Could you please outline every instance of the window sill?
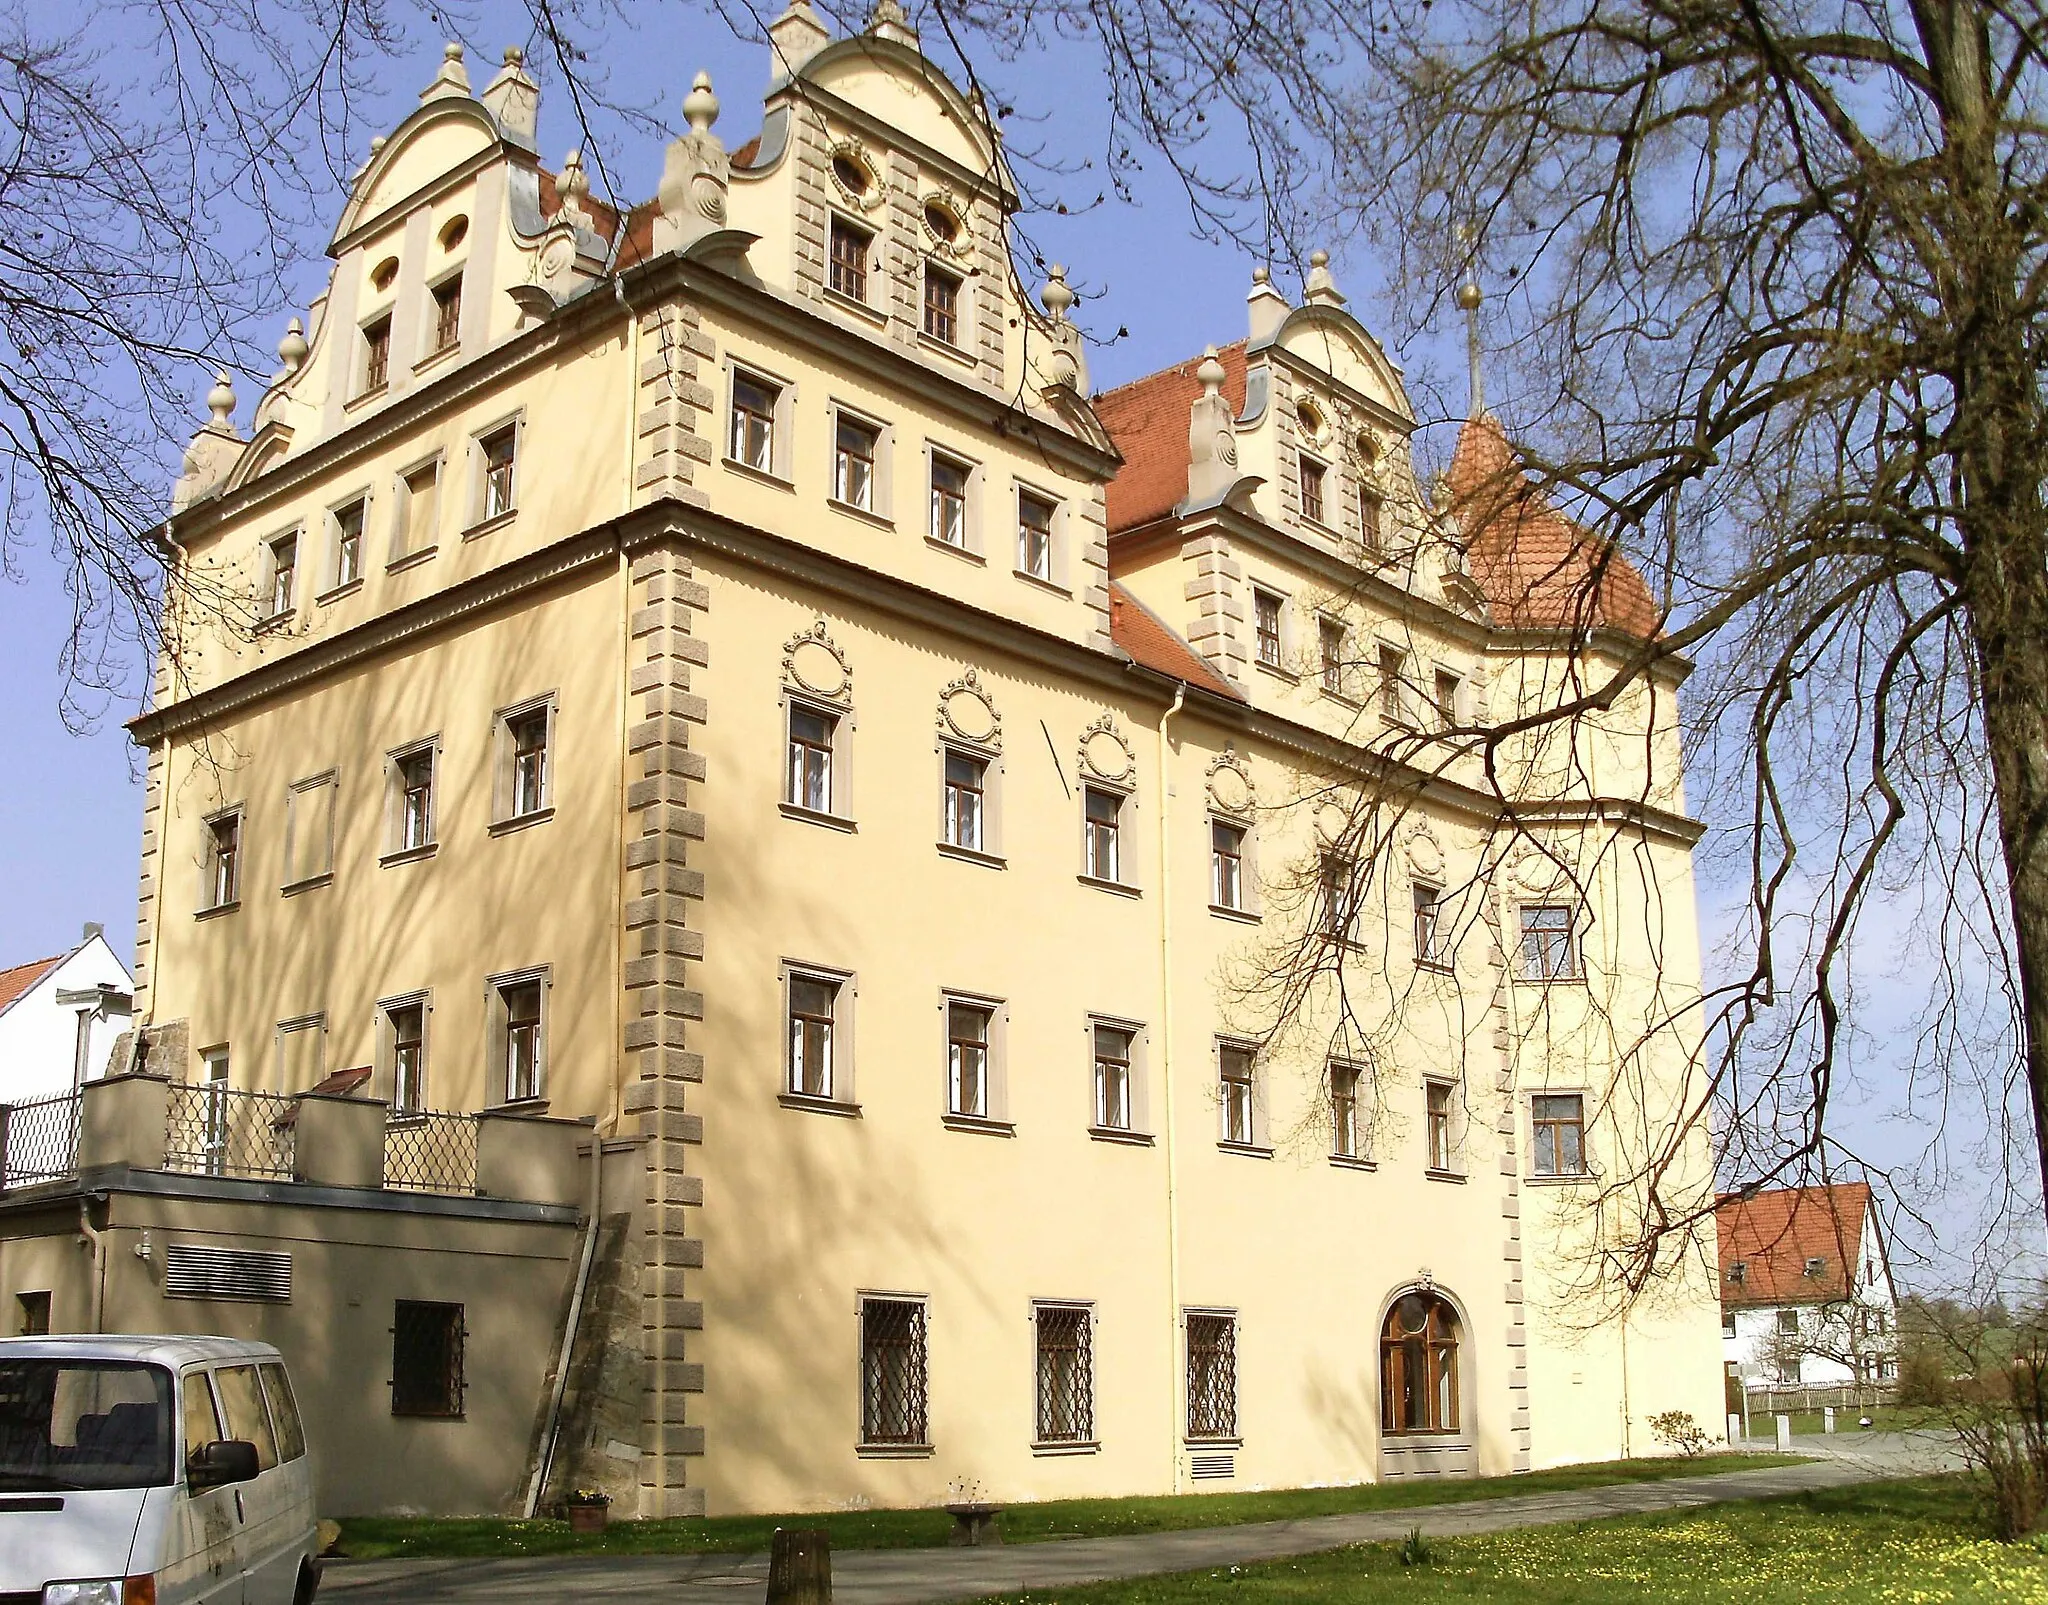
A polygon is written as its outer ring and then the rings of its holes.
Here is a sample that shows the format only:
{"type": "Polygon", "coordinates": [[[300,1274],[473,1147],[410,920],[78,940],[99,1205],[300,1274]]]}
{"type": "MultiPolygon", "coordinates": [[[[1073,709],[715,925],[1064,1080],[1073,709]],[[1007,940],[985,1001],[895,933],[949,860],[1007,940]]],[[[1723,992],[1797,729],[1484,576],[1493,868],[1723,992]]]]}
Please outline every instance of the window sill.
{"type": "Polygon", "coordinates": [[[460,344],[459,339],[437,348],[412,365],[412,372],[416,375],[421,374],[449,359],[460,351],[460,344]]]}
{"type": "Polygon", "coordinates": [[[1254,659],[1254,666],[1263,672],[1290,685],[1297,685],[1301,682],[1299,675],[1276,664],[1269,663],[1261,659],[1254,659]]]}
{"type": "Polygon", "coordinates": [[[867,1459],[921,1459],[933,1457],[935,1450],[932,1444],[856,1444],[855,1451],[857,1457],[867,1459]]]}
{"type": "Polygon", "coordinates": [[[1414,968],[1418,973],[1431,974],[1447,977],[1455,977],[1454,965],[1448,960],[1432,958],[1419,958],[1414,961],[1414,968]]]}
{"type": "Polygon", "coordinates": [[[393,867],[427,860],[435,855],[438,849],[438,842],[429,842],[419,846],[393,851],[380,856],[379,861],[381,867],[393,867]]]}
{"type": "Polygon", "coordinates": [[[549,1100],[544,1096],[533,1096],[524,1098],[508,1100],[488,1106],[483,1112],[488,1114],[545,1115],[549,1108],[549,1100]]]}
{"type": "Polygon", "coordinates": [[[1274,1157],[1274,1150],[1271,1146],[1228,1140],[1218,1140],[1217,1147],[1220,1152],[1253,1158],[1270,1159],[1274,1157]]]}
{"type": "Polygon", "coordinates": [[[1331,1154],[1328,1161],[1334,1168],[1364,1172],[1373,1172],[1377,1170],[1377,1163],[1370,1159],[1355,1155],[1331,1154]]]}
{"type": "Polygon", "coordinates": [[[1155,1138],[1150,1134],[1129,1129],[1098,1126],[1089,1126],[1086,1132],[1092,1140],[1115,1144],[1148,1148],[1154,1146],[1155,1138]]]}
{"type": "Polygon", "coordinates": [[[1072,600],[1072,590],[1051,579],[1017,567],[1013,572],[1013,577],[1056,596],[1069,600],[1072,600]]]}
{"type": "Polygon", "coordinates": [[[1033,1443],[1029,1448],[1034,1457],[1084,1456],[1099,1453],[1101,1446],[1098,1440],[1082,1441],[1062,1441],[1033,1443]]]}
{"type": "Polygon", "coordinates": [[[1100,890],[1133,899],[1139,898],[1142,894],[1138,888],[1118,881],[1104,879],[1083,873],[1076,876],[1078,883],[1100,890]]]}
{"type": "Polygon", "coordinates": [[[388,382],[372,388],[360,391],[345,402],[343,410],[347,411],[366,406],[388,395],[388,382]]]}
{"type": "Polygon", "coordinates": [[[1575,1173],[1557,1174],[1530,1174],[1524,1178],[1524,1185],[1540,1187],[1565,1187],[1589,1185],[1599,1180],[1598,1176],[1590,1170],[1575,1173]]]}
{"type": "Polygon", "coordinates": [[[942,1117],[942,1123],[947,1130],[1002,1137],[1015,1137],[1015,1127],[1012,1122],[959,1113],[948,1113],[942,1117]]]}
{"type": "Polygon", "coordinates": [[[234,913],[241,907],[240,899],[214,905],[195,911],[194,916],[195,920],[206,920],[234,913]]]}
{"type": "Polygon", "coordinates": [[[280,896],[289,898],[308,891],[330,886],[334,879],[332,870],[294,882],[287,883],[280,887],[280,896]]]}
{"type": "Polygon", "coordinates": [[[488,835],[499,837],[533,826],[543,824],[553,819],[556,811],[552,804],[533,811],[491,823],[488,827],[488,835]]]}
{"type": "Polygon", "coordinates": [[[1395,1445],[1420,1440],[1430,1447],[1462,1448],[1471,1446],[1470,1439],[1461,1428],[1445,1429],[1409,1429],[1405,1430],[1383,1429],[1382,1438],[1395,1445]]]}
{"type": "Polygon", "coordinates": [[[829,495],[826,500],[827,507],[837,513],[885,530],[893,531],[895,527],[893,519],[872,509],[860,506],[829,495]]]}
{"type": "Polygon", "coordinates": [[[1204,1437],[1188,1434],[1183,1437],[1184,1446],[1190,1449],[1205,1450],[1242,1449],[1244,1441],[1241,1436],[1217,1437],[1204,1437]]]}
{"type": "Polygon", "coordinates": [[[1332,702],[1336,703],[1353,712],[1361,711],[1363,704],[1361,700],[1339,689],[1322,683],[1319,688],[1322,697],[1332,702]]]}
{"type": "Polygon", "coordinates": [[[1246,924],[1257,925],[1262,923],[1261,916],[1251,911],[1226,905],[1211,903],[1208,907],[1211,914],[1220,918],[1246,924]]]}
{"type": "Polygon", "coordinates": [[[1344,538],[1338,529],[1319,518],[1303,513],[1300,520],[1306,528],[1334,542],[1341,542],[1344,538]]]}
{"type": "Polygon", "coordinates": [[[1007,860],[1002,856],[952,843],[940,842],[936,847],[941,856],[993,869],[1001,870],[1007,868],[1007,860]]]}
{"type": "Polygon", "coordinates": [[[1469,1178],[1465,1173],[1453,1170],[1431,1167],[1426,1167],[1424,1173],[1425,1179],[1433,1181],[1461,1185],[1466,1184],[1469,1178]]]}
{"type": "Polygon", "coordinates": [[[939,537],[928,535],[924,538],[927,546],[960,560],[982,567],[986,567],[986,559],[984,555],[971,549],[963,544],[947,541],[939,537]]]}
{"type": "Polygon", "coordinates": [[[779,812],[787,818],[846,833],[857,833],[857,823],[851,819],[786,802],[778,803],[779,812]]]}
{"type": "Polygon", "coordinates": [[[253,633],[258,636],[276,633],[288,629],[297,614],[294,608],[265,616],[254,624],[253,633]]]}
{"type": "Polygon", "coordinates": [[[317,605],[327,606],[356,594],[362,590],[364,582],[362,576],[358,576],[317,595],[315,599],[317,605]]]}
{"type": "Polygon", "coordinates": [[[824,292],[824,298],[827,305],[850,313],[879,329],[887,328],[888,318],[886,312],[826,285],[824,292]]]}
{"type": "Polygon", "coordinates": [[[518,515],[518,509],[515,507],[478,522],[464,529],[461,533],[461,540],[465,542],[487,535],[512,523],[518,515]]]}
{"type": "Polygon", "coordinates": [[[971,353],[954,342],[946,340],[920,328],[918,343],[921,348],[946,358],[964,367],[976,367],[975,357],[971,353]]]}
{"type": "Polygon", "coordinates": [[[772,487],[792,493],[796,490],[793,481],[769,469],[760,468],[728,455],[722,459],[723,467],[772,487]]]}
{"type": "Polygon", "coordinates": [[[778,1103],[786,1109],[853,1119],[863,1118],[860,1104],[815,1095],[785,1092],[778,1095],[778,1103]]]}
{"type": "Polygon", "coordinates": [[[1538,987],[1561,986],[1585,986],[1587,977],[1582,973],[1549,977],[1531,976],[1518,974],[1515,978],[1516,985],[1538,987]]]}
{"type": "Polygon", "coordinates": [[[390,560],[386,566],[386,574],[399,572],[420,565],[438,553],[437,542],[403,554],[390,560]]]}

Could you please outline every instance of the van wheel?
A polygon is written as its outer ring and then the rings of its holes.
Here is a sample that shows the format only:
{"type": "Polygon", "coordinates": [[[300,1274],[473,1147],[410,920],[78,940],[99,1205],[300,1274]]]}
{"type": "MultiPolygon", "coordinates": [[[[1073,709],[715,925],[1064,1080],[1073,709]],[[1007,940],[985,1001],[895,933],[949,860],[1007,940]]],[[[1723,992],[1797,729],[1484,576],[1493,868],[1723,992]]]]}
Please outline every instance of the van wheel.
{"type": "Polygon", "coordinates": [[[317,1563],[310,1558],[302,1561],[293,1598],[293,1605],[313,1605],[320,1581],[320,1569],[317,1563]]]}

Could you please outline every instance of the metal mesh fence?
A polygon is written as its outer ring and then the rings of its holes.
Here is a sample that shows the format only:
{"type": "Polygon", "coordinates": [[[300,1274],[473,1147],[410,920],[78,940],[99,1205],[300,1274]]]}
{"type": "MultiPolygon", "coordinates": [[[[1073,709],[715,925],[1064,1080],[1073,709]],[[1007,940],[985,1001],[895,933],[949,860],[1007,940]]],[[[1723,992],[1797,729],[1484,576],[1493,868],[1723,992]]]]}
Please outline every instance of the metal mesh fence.
{"type": "Polygon", "coordinates": [[[1037,1311],[1037,1442],[1088,1442],[1093,1440],[1092,1320],[1086,1308],[1041,1307],[1037,1311]]]}
{"type": "Polygon", "coordinates": [[[424,1112],[388,1118],[383,1143],[383,1184],[388,1189],[450,1194],[474,1194],[477,1186],[477,1120],[473,1115],[445,1112],[424,1112]]]}
{"type": "Polygon", "coordinates": [[[924,1444],[927,1440],[926,1311],[921,1301],[867,1299],[862,1305],[863,1440],[872,1444],[924,1444]]]}
{"type": "Polygon", "coordinates": [[[75,1093],[0,1105],[0,1187],[20,1186],[67,1176],[76,1169],[81,1097],[75,1093]]]}
{"type": "Polygon", "coordinates": [[[292,1179],[296,1167],[296,1099],[282,1095],[241,1091],[205,1084],[183,1084],[170,1087],[166,1133],[165,1169],[173,1171],[265,1179],[292,1179]]]}
{"type": "Polygon", "coordinates": [[[1187,1318],[1187,1368],[1188,1436],[1192,1438],[1236,1438],[1235,1361],[1235,1322],[1233,1316],[1190,1314],[1187,1318]]]}

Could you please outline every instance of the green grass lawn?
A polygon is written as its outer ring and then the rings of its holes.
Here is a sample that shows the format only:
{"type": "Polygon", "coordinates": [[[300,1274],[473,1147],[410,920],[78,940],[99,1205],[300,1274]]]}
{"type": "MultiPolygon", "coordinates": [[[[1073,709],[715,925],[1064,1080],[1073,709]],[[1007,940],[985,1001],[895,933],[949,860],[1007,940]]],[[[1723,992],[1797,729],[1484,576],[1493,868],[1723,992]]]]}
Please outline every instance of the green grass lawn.
{"type": "MultiPolygon", "coordinates": [[[[1795,1458],[1760,1454],[1617,1461],[1490,1479],[1160,1497],[1058,1501],[1012,1506],[1002,1516],[1002,1535],[1010,1543],[1143,1533],[1520,1495],[1788,1464],[1795,1458]]],[[[835,1549],[935,1547],[945,1544],[954,1522],[942,1508],[614,1523],[603,1535],[573,1536],[563,1520],[357,1518],[343,1522],[339,1552],[352,1558],[435,1557],[494,1557],[572,1553],[663,1553],[763,1551],[777,1526],[825,1527],[835,1549]]]]}
{"type": "Polygon", "coordinates": [[[1707,1512],[1669,1513],[1429,1542],[1433,1558],[1425,1565],[1403,1566],[1398,1544],[1375,1544],[1267,1564],[1002,1597],[992,1605],[1273,1605],[1378,1599],[1412,1602],[1512,1601],[1519,1605],[1728,1605],[1829,1605],[1941,1605],[1945,1602],[2048,1602],[2048,1555],[2038,1545],[2006,1546],[1990,1540],[1967,1479],[1952,1477],[1863,1486],[1767,1501],[1722,1504],[1707,1512]]]}
{"type": "MultiPolygon", "coordinates": [[[[1861,1430],[1856,1424],[1863,1413],[1873,1418],[1873,1431],[1897,1431],[1944,1425],[1938,1415],[1926,1409],[1894,1406],[1877,1406],[1864,1409],[1845,1407],[1836,1412],[1837,1435],[1852,1435],[1861,1430]]],[[[1825,1418],[1820,1410],[1790,1412],[1794,1436],[1823,1434],[1825,1418]]],[[[1770,1440],[1776,1435],[1772,1413],[1756,1409],[1750,1417],[1751,1441],[1770,1440]]]]}

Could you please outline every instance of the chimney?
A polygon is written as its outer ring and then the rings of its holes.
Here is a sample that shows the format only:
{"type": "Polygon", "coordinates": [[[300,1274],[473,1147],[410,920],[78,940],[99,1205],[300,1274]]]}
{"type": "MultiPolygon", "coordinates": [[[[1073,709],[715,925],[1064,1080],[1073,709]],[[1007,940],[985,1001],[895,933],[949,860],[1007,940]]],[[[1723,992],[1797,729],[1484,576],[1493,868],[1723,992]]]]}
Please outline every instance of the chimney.
{"type": "Polygon", "coordinates": [[[1271,339],[1284,321],[1291,309],[1285,299],[1272,285],[1268,265],[1261,263],[1254,267],[1252,288],[1248,295],[1249,333],[1252,346],[1258,346],[1271,339]]]}

